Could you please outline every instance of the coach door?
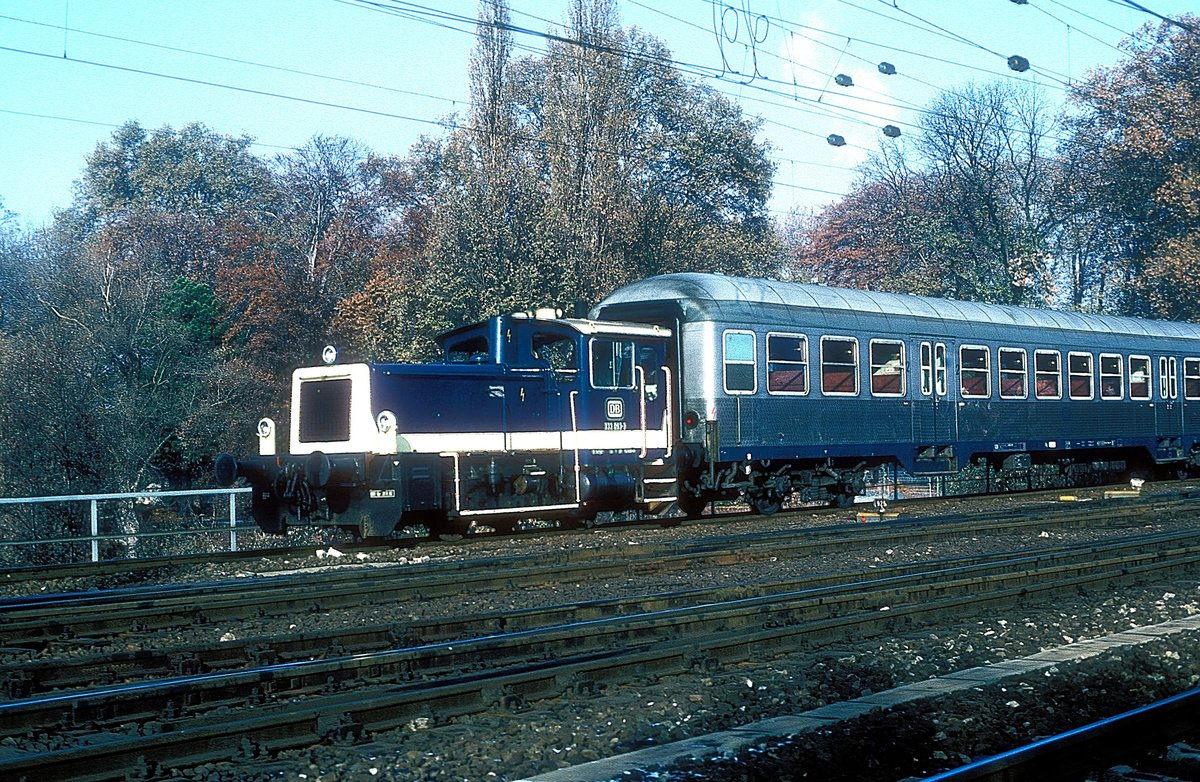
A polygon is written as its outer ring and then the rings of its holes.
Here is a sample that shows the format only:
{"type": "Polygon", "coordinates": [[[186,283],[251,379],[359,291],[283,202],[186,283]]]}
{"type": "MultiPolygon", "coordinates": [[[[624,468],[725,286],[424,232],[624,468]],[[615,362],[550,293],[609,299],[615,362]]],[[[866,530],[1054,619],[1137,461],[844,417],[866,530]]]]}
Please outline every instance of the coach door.
{"type": "Polygon", "coordinates": [[[940,446],[952,443],[957,439],[956,410],[948,395],[948,352],[945,343],[921,342],[919,348],[919,395],[913,400],[913,440],[919,446],[940,446]]]}
{"type": "Polygon", "coordinates": [[[1159,403],[1155,408],[1156,432],[1159,437],[1180,437],[1183,431],[1183,406],[1179,401],[1178,359],[1174,357],[1159,357],[1159,403]]]}

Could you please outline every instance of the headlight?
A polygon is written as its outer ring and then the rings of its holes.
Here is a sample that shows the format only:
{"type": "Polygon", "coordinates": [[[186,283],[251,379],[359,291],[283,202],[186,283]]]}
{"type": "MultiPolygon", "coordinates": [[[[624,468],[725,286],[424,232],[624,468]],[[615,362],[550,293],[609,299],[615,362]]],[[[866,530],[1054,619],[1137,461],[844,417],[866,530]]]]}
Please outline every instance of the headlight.
{"type": "Polygon", "coordinates": [[[269,418],[262,418],[257,425],[257,433],[260,438],[264,439],[272,437],[275,431],[275,424],[273,420],[269,418]]]}
{"type": "Polygon", "coordinates": [[[322,359],[326,365],[332,365],[336,363],[337,359],[337,349],[332,345],[328,345],[323,348],[322,355],[322,359]]]}
{"type": "Polygon", "coordinates": [[[386,434],[394,429],[396,425],[396,419],[395,414],[390,411],[384,410],[377,416],[377,428],[380,433],[386,434]]]}

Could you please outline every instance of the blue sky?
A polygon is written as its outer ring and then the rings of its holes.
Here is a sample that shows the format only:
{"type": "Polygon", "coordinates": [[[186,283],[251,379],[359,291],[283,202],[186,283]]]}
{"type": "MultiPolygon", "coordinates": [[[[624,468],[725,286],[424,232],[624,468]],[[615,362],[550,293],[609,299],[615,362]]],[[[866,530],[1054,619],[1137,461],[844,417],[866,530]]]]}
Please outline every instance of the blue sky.
{"type": "MultiPolygon", "coordinates": [[[[221,133],[252,136],[266,157],[320,134],[350,136],[377,153],[403,155],[422,134],[444,135],[438,122],[467,108],[467,63],[473,44],[472,25],[434,15],[475,16],[474,0],[374,0],[58,0],[0,0],[0,201],[29,227],[45,224],[55,209],[67,206],[87,155],[121,123],[133,119],[150,128],[200,122],[221,133]]],[[[770,143],[778,166],[772,209],[780,214],[793,207],[816,208],[846,191],[866,153],[877,145],[883,124],[894,123],[910,136],[921,108],[940,90],[1003,77],[1038,85],[1052,104],[1063,101],[1065,82],[1122,58],[1117,46],[1127,33],[1155,19],[1119,0],[823,0],[818,3],[781,0],[617,0],[622,22],[662,38],[678,60],[713,74],[703,80],[741,103],[746,113],[764,118],[761,137],[770,143]],[[1020,76],[1006,66],[1007,55],[1025,56],[1034,68],[1020,76]],[[880,60],[893,63],[898,73],[885,77],[875,67],[880,60]],[[832,80],[836,73],[849,74],[855,85],[840,88],[832,80]],[[837,149],[824,140],[832,132],[848,142],[837,149]]],[[[565,19],[567,0],[511,0],[513,24],[541,32],[565,19]]],[[[1150,10],[1173,17],[1195,8],[1195,0],[1144,0],[1150,10]]],[[[537,50],[546,45],[542,38],[517,34],[514,43],[537,50]]]]}

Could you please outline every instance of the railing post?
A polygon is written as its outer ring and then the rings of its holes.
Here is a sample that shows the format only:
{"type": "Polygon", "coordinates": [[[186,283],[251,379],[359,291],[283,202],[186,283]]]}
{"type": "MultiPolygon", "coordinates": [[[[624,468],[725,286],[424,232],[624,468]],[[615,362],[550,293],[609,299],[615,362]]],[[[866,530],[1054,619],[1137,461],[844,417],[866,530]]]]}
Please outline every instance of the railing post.
{"type": "Polygon", "coordinates": [[[98,517],[97,500],[93,499],[90,501],[91,531],[91,562],[98,562],[98,517]]]}
{"type": "Polygon", "coordinates": [[[236,526],[237,522],[236,513],[236,496],[233,492],[229,492],[229,518],[230,530],[229,534],[230,546],[230,552],[238,552],[236,526]]]}

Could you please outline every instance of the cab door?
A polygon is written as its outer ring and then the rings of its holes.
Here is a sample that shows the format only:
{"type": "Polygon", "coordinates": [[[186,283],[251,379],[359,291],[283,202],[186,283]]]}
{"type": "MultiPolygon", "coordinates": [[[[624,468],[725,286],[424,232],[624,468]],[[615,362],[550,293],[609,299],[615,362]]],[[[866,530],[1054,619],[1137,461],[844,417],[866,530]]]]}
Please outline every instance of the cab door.
{"type": "Polygon", "coordinates": [[[623,454],[644,458],[653,450],[661,451],[667,446],[663,432],[668,392],[668,378],[663,368],[665,360],[665,340],[641,339],[618,335],[597,335],[588,340],[587,382],[581,384],[575,415],[581,445],[592,453],[623,454]]]}

